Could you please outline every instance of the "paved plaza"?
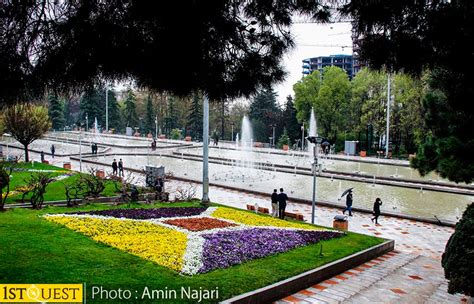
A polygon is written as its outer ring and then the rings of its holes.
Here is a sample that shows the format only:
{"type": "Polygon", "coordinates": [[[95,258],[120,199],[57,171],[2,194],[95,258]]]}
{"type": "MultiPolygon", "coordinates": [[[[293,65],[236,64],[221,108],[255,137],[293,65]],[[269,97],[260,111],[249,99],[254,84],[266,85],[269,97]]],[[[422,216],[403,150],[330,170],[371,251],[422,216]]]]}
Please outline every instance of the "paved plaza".
{"type": "MultiPolygon", "coordinates": [[[[276,303],[433,303],[461,303],[466,302],[467,298],[460,295],[451,295],[447,293],[447,285],[440,262],[447,240],[455,229],[436,225],[399,218],[383,216],[379,218],[380,225],[373,224],[370,219],[370,214],[355,212],[353,216],[349,218],[349,231],[395,240],[395,251],[384,255],[297,293],[280,300],[276,303]]],[[[214,202],[234,207],[245,209],[247,204],[271,208],[269,198],[262,195],[249,194],[242,191],[229,190],[223,187],[210,186],[210,199],[214,202]]],[[[334,216],[341,213],[341,209],[317,206],[315,224],[331,227],[334,216]]],[[[303,214],[305,221],[310,222],[311,206],[292,202],[290,193],[290,201],[287,207],[287,211],[303,214]]],[[[173,180],[166,185],[166,191],[172,193],[179,187],[187,187],[190,183],[173,180]]],[[[51,160],[53,164],[61,165],[68,157],[57,157],[51,160]]],[[[197,197],[201,197],[201,189],[199,184],[191,184],[197,187],[197,197]]],[[[78,168],[78,162],[73,161],[73,168],[78,168]]],[[[32,153],[33,157],[37,157],[37,153],[32,153]]]]}

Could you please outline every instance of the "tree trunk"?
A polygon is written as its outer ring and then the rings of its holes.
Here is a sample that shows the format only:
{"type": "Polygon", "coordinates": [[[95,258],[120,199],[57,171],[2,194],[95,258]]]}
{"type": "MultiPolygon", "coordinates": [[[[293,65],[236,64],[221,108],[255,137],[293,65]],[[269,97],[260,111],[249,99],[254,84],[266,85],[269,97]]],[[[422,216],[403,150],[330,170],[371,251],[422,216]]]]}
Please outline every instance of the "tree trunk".
{"type": "Polygon", "coordinates": [[[25,157],[25,162],[29,162],[29,156],[28,149],[28,145],[24,145],[25,157]]]}

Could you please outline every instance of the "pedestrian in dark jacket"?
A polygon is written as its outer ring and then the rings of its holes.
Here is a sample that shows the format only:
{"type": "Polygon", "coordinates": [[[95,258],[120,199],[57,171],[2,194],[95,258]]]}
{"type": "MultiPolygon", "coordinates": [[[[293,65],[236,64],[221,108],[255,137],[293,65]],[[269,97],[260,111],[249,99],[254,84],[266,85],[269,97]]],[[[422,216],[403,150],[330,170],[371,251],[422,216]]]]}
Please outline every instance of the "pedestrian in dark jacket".
{"type": "Polygon", "coordinates": [[[119,176],[122,176],[123,178],[124,174],[123,163],[122,159],[120,159],[118,165],[119,172],[119,176]]]}
{"type": "Polygon", "coordinates": [[[53,145],[51,145],[51,150],[52,158],[54,158],[55,154],[55,146],[53,145]]]}
{"type": "Polygon", "coordinates": [[[343,213],[344,215],[347,210],[349,212],[349,216],[352,216],[352,210],[353,198],[352,191],[351,191],[347,194],[346,199],[346,207],[343,211],[343,213]]]}
{"type": "Polygon", "coordinates": [[[284,219],[285,215],[286,201],[287,203],[288,197],[284,192],[283,188],[280,188],[280,194],[279,192],[277,199],[278,197],[279,213],[279,217],[280,219],[284,219]]]}
{"type": "Polygon", "coordinates": [[[278,217],[278,196],[277,189],[274,189],[274,190],[271,196],[272,215],[274,217],[278,217]]]}
{"type": "Polygon", "coordinates": [[[40,154],[41,160],[41,162],[42,164],[45,160],[44,153],[42,150],[40,154]]]}
{"type": "Polygon", "coordinates": [[[118,167],[116,159],[114,159],[112,163],[113,175],[117,175],[117,171],[118,167]]]}
{"type": "Polygon", "coordinates": [[[373,223],[375,219],[375,224],[378,225],[378,218],[380,215],[381,214],[380,207],[382,204],[382,202],[380,198],[376,198],[376,199],[373,206],[373,213],[374,217],[370,219],[373,223]]]}

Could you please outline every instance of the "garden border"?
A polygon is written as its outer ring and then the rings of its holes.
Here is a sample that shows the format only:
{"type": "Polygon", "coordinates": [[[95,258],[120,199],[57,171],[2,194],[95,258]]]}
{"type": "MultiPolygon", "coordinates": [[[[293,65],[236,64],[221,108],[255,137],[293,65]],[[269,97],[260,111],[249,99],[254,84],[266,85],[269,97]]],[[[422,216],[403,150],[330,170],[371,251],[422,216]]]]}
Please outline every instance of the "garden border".
{"type": "Polygon", "coordinates": [[[318,283],[373,259],[393,250],[394,250],[395,240],[388,240],[383,243],[327,264],[281,281],[249,292],[238,295],[220,302],[224,304],[229,303],[244,303],[248,304],[259,303],[269,303],[278,300],[314,285],[318,283]]]}

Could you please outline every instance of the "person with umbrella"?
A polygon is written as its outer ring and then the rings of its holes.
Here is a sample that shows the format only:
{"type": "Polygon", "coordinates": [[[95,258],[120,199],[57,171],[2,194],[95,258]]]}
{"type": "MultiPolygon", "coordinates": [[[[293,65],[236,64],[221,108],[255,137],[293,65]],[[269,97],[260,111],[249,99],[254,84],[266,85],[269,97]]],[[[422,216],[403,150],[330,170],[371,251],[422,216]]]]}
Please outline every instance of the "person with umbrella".
{"type": "Polygon", "coordinates": [[[378,225],[378,218],[380,215],[381,214],[380,207],[382,204],[382,202],[380,198],[376,198],[376,199],[373,206],[373,213],[374,217],[370,219],[373,223],[375,219],[375,224],[378,225]]]}
{"type": "Polygon", "coordinates": [[[354,188],[350,188],[346,190],[345,190],[341,196],[341,199],[344,195],[348,195],[346,197],[346,208],[342,212],[344,215],[347,210],[349,212],[349,216],[352,216],[352,208],[353,200],[352,189],[354,188]]]}

